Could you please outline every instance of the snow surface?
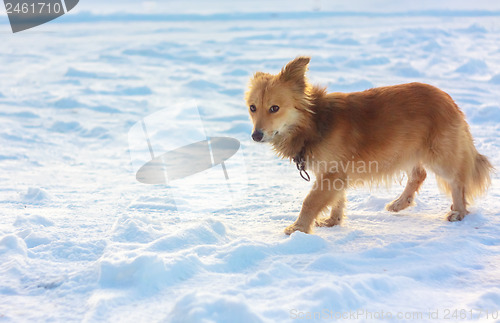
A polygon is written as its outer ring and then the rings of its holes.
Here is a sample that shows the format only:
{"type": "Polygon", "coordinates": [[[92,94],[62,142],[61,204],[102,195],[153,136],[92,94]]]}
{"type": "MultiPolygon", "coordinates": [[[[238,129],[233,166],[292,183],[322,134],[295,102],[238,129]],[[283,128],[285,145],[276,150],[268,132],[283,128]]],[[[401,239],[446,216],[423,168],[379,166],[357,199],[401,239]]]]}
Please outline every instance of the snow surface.
{"type": "Polygon", "coordinates": [[[118,5],[89,0],[80,2],[73,12],[52,22],[18,34],[11,34],[6,15],[1,16],[0,81],[0,321],[227,322],[285,322],[316,313],[359,315],[344,317],[346,321],[372,321],[366,312],[380,315],[376,321],[398,321],[398,312],[417,321],[445,321],[458,321],[452,311],[463,309],[467,320],[496,321],[500,305],[500,181],[497,173],[488,194],[469,207],[471,212],[462,222],[450,223],[443,220],[451,201],[438,192],[434,176],[429,176],[417,198],[417,205],[396,215],[386,212],[383,207],[404,189],[398,182],[389,189],[357,189],[348,193],[347,218],[341,227],[316,229],[314,236],[298,232],[286,237],[282,230],[295,219],[310,185],[301,179],[293,165],[274,156],[269,147],[250,142],[251,127],[242,97],[249,77],[256,70],[276,72],[289,60],[300,54],[312,55],[309,75],[312,82],[326,84],[331,91],[351,91],[412,81],[431,83],[449,92],[466,114],[478,150],[489,157],[498,170],[500,163],[500,2],[488,1],[426,1],[416,2],[390,1],[324,2],[254,1],[190,2],[123,1],[118,5]],[[240,159],[227,161],[230,182],[225,181],[219,168],[170,185],[148,185],[135,181],[134,149],[129,148],[129,132],[141,119],[194,99],[198,104],[200,117],[175,111],[174,122],[157,120],[153,137],[176,140],[196,137],[201,116],[206,133],[240,139],[240,159]],[[225,206],[218,206],[229,186],[240,190],[225,206]],[[167,135],[177,121],[186,123],[185,134],[167,135]],[[438,319],[428,313],[438,311],[438,319]]]}

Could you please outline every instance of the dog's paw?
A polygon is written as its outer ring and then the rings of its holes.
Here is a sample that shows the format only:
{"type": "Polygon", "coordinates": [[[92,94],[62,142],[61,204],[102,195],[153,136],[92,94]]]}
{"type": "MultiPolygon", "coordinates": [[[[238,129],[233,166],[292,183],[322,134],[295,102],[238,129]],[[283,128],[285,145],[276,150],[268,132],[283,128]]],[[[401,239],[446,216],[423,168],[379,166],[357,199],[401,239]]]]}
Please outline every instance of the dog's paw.
{"type": "Polygon", "coordinates": [[[407,197],[400,197],[397,199],[386,205],[386,210],[390,211],[391,212],[398,212],[412,205],[414,205],[413,201],[413,197],[409,196],[407,197]]]}
{"type": "Polygon", "coordinates": [[[330,217],[326,218],[316,219],[316,226],[323,227],[331,227],[336,225],[340,225],[342,222],[342,217],[330,217]]]}
{"type": "Polygon", "coordinates": [[[289,226],[284,230],[285,234],[289,235],[296,231],[300,231],[306,233],[312,233],[312,230],[310,226],[305,226],[300,224],[294,223],[293,224],[289,226]]]}
{"type": "Polygon", "coordinates": [[[456,211],[453,210],[453,211],[448,212],[446,216],[446,219],[451,222],[462,221],[467,213],[456,211]]]}

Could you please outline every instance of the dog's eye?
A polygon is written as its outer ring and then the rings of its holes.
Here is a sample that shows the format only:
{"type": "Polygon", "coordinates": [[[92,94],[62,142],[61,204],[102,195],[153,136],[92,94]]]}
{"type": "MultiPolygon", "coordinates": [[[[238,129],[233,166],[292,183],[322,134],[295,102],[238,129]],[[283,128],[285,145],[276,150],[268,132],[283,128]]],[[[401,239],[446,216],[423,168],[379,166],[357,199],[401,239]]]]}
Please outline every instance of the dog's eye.
{"type": "Polygon", "coordinates": [[[256,106],[254,105],[250,105],[250,107],[249,108],[251,112],[255,112],[256,110],[256,106]]]}
{"type": "Polygon", "coordinates": [[[275,105],[274,105],[270,107],[269,111],[272,113],[274,113],[278,111],[279,110],[279,106],[275,105]]]}

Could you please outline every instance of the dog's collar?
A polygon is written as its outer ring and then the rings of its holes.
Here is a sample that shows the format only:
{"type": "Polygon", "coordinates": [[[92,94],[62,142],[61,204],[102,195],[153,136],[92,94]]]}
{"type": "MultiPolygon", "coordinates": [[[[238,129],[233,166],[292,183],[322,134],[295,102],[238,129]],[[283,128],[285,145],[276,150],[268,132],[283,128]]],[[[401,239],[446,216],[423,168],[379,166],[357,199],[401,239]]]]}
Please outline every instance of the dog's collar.
{"type": "Polygon", "coordinates": [[[310,181],[310,177],[306,170],[305,169],[305,145],[298,154],[294,157],[293,156],[293,160],[296,164],[296,166],[299,171],[300,176],[305,180],[308,181],[310,181]]]}

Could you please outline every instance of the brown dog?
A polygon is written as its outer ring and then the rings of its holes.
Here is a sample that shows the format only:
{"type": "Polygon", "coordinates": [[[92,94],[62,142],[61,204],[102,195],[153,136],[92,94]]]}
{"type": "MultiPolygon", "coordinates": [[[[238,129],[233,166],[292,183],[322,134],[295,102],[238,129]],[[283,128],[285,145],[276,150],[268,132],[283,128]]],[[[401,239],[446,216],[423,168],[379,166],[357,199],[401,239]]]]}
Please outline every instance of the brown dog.
{"type": "Polygon", "coordinates": [[[254,127],[252,138],[258,142],[270,142],[280,157],[294,159],[298,168],[303,168],[302,176],[308,169],[315,174],[316,180],[312,189],[304,201],[298,219],[284,230],[288,234],[298,230],[310,234],[314,221],[319,226],[333,226],[341,223],[346,199],[344,190],[351,186],[381,182],[390,183],[401,171],[405,171],[408,177],[407,185],[400,197],[387,205],[389,211],[397,212],[411,205],[415,194],[426,177],[425,167],[433,171],[436,175],[441,188],[452,197],[453,203],[447,217],[448,221],[461,221],[468,212],[466,208],[467,202],[485,191],[490,183],[490,173],[492,166],[486,157],[478,153],[463,114],[448,94],[428,84],[413,83],[370,89],[362,92],[346,93],[326,93],[325,88],[310,85],[305,76],[310,57],[299,57],[288,63],[277,76],[257,71],[251,80],[246,99],[254,127]],[[319,213],[329,206],[333,207],[330,216],[324,219],[316,219],[319,213]]]}

